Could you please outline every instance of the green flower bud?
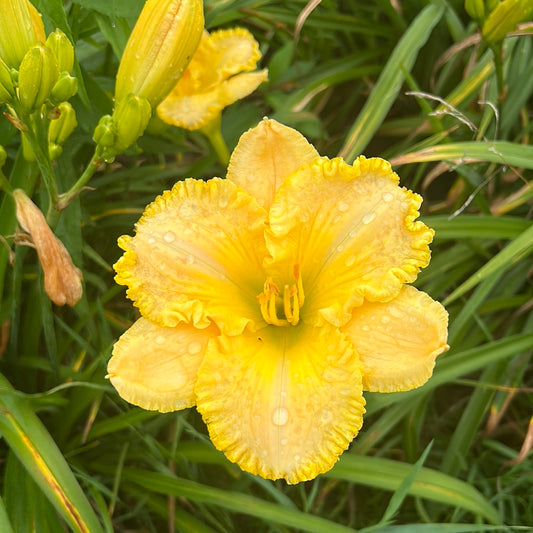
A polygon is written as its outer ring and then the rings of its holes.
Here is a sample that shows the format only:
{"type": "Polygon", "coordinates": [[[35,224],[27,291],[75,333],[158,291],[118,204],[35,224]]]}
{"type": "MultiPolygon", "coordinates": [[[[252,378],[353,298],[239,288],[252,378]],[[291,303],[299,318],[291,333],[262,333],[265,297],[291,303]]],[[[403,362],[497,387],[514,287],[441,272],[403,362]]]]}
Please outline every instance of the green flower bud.
{"type": "Polygon", "coordinates": [[[67,71],[62,71],[59,76],[50,93],[49,98],[52,105],[58,105],[62,102],[65,102],[77,93],[78,85],[77,78],[72,76],[67,71]]]}
{"type": "Polygon", "coordinates": [[[15,95],[15,90],[13,84],[9,67],[0,59],[0,104],[7,103],[12,101],[15,95]]]}
{"type": "Polygon", "coordinates": [[[533,2],[530,0],[503,0],[492,10],[485,20],[482,29],[482,35],[485,42],[489,44],[496,43],[503,40],[508,33],[513,31],[519,23],[528,21],[533,15],[533,2]]]}
{"type": "Polygon", "coordinates": [[[68,38],[60,29],[57,29],[49,35],[46,41],[46,46],[52,50],[56,58],[58,66],[60,72],[64,72],[71,73],[74,65],[74,49],[72,44],[68,38]]]}
{"type": "Polygon", "coordinates": [[[49,142],[58,145],[62,145],[72,133],[77,126],[76,114],[74,109],[70,103],[66,102],[62,102],[58,107],[59,114],[58,118],[50,121],[48,136],[49,142]]]}
{"type": "Polygon", "coordinates": [[[40,108],[50,93],[59,76],[59,73],[56,60],[52,51],[42,44],[35,44],[25,55],[20,66],[18,83],[19,87],[19,100],[25,111],[30,113],[40,108]]]}
{"type": "Polygon", "coordinates": [[[10,68],[18,68],[26,53],[36,42],[45,42],[45,36],[44,27],[39,13],[31,3],[27,0],[0,0],[0,56],[10,68]]]}
{"type": "Polygon", "coordinates": [[[115,127],[113,119],[110,115],[105,115],[100,118],[98,125],[96,127],[93,135],[93,139],[97,145],[108,148],[115,145],[116,140],[116,136],[115,127]]]}
{"type": "Polygon", "coordinates": [[[7,158],[7,154],[3,146],[1,144],[0,146],[0,169],[2,169],[5,164],[7,158]]]}
{"type": "Polygon", "coordinates": [[[482,23],[485,17],[485,7],[484,0],[465,0],[465,9],[470,17],[479,24],[483,24],[482,23]]]}
{"type": "Polygon", "coordinates": [[[115,147],[118,153],[123,151],[133,144],[144,132],[151,117],[152,110],[148,101],[144,98],[129,94],[127,97],[119,101],[114,111],[113,117],[115,124],[117,135],[115,147]]]}

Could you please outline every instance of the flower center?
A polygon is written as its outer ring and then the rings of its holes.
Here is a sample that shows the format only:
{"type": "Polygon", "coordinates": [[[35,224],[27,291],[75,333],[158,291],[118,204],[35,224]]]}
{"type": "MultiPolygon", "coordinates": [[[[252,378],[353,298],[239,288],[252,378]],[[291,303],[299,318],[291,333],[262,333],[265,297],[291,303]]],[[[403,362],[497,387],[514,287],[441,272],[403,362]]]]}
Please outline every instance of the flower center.
{"type": "Polygon", "coordinates": [[[294,275],[296,283],[291,285],[285,284],[282,296],[278,287],[270,277],[265,281],[263,292],[257,296],[263,318],[268,324],[279,326],[297,325],[300,317],[300,309],[303,305],[304,301],[304,294],[302,281],[297,264],[294,269],[294,275]]]}

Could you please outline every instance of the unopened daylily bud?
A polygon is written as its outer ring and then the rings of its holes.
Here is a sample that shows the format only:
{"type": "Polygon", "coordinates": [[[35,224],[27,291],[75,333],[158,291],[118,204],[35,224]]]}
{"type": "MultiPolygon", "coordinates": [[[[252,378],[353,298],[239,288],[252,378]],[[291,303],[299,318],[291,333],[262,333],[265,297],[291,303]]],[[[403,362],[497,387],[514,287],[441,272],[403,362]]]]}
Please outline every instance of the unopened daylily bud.
{"type": "Polygon", "coordinates": [[[74,306],[80,299],[82,295],[82,275],[80,270],[74,266],[69,253],[63,244],[53,233],[40,210],[21,189],[16,189],[13,193],[16,205],[16,217],[23,230],[27,232],[37,252],[44,275],[44,288],[50,299],[57,305],[65,305],[74,306]]]}
{"type": "Polygon", "coordinates": [[[59,72],[64,72],[71,73],[74,65],[74,49],[72,44],[66,35],[59,29],[57,29],[49,35],[46,41],[46,46],[52,50],[56,58],[58,66],[59,72]]]}
{"type": "Polygon", "coordinates": [[[53,160],[58,158],[62,152],[62,146],[77,126],[76,114],[74,109],[70,103],[66,102],[62,102],[58,107],[59,115],[57,119],[51,120],[48,133],[50,158],[53,160]]]}
{"type": "Polygon", "coordinates": [[[479,24],[483,24],[482,23],[485,17],[485,5],[484,0],[465,0],[465,9],[469,16],[475,21],[479,24]]]}
{"type": "Polygon", "coordinates": [[[59,76],[59,73],[56,60],[52,51],[42,44],[36,44],[27,52],[20,66],[18,82],[19,99],[22,106],[26,112],[32,112],[40,108],[49,95],[59,76]]]}
{"type": "Polygon", "coordinates": [[[35,154],[33,149],[29,141],[25,132],[21,131],[21,136],[22,154],[24,159],[29,162],[35,162],[36,160],[35,154]]]}
{"type": "Polygon", "coordinates": [[[77,78],[72,76],[66,71],[62,71],[59,76],[50,93],[49,98],[52,105],[57,105],[68,100],[77,93],[78,85],[77,78]]]}
{"type": "Polygon", "coordinates": [[[115,145],[116,139],[116,135],[114,123],[113,118],[109,115],[105,115],[100,118],[99,122],[94,131],[93,138],[96,144],[103,147],[110,147],[115,145]]]}
{"type": "Polygon", "coordinates": [[[199,44],[204,25],[202,0],[147,0],[125,48],[117,74],[115,96],[117,102],[130,94],[142,97],[148,100],[153,109],[166,97],[183,73],[199,44]]]}
{"type": "Polygon", "coordinates": [[[12,101],[15,95],[15,90],[13,84],[9,67],[0,59],[0,104],[10,102],[12,101]]]}
{"type": "Polygon", "coordinates": [[[7,154],[3,146],[1,144],[0,146],[0,169],[2,169],[5,163],[7,158],[7,154]]]}
{"type": "Polygon", "coordinates": [[[484,40],[489,44],[496,43],[503,40],[508,33],[513,31],[519,23],[528,21],[533,14],[533,2],[530,0],[505,0],[498,3],[486,18],[482,28],[482,35],[484,40]]]}
{"type": "Polygon", "coordinates": [[[113,115],[115,126],[116,135],[117,133],[115,148],[118,153],[123,151],[133,144],[144,132],[150,120],[152,111],[151,107],[148,101],[143,98],[130,94],[126,97],[118,102],[113,115]]]}
{"type": "Polygon", "coordinates": [[[32,4],[27,0],[0,0],[0,56],[10,68],[18,68],[24,56],[30,47],[36,43],[45,41],[45,34],[41,16],[32,4]]]}

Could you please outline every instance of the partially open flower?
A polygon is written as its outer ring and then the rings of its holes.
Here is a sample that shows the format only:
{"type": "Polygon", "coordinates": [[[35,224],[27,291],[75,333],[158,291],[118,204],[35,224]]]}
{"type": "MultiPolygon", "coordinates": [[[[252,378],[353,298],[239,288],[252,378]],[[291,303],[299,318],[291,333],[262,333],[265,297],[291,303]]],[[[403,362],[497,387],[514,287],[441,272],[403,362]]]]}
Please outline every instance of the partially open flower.
{"type": "Polygon", "coordinates": [[[204,32],[201,42],[185,72],[170,94],[158,107],[158,115],[163,121],[188,130],[196,130],[204,127],[219,117],[224,108],[252,93],[263,82],[267,80],[268,73],[267,69],[254,71],[261,56],[257,42],[249,32],[241,27],[229,30],[220,30],[212,33],[204,32]]]}
{"type": "Polygon", "coordinates": [[[40,210],[21,189],[17,189],[12,193],[16,203],[16,214],[19,224],[28,235],[37,252],[44,275],[44,285],[46,293],[55,304],[61,306],[67,304],[72,307],[79,301],[82,295],[82,273],[73,263],[69,253],[63,244],[53,233],[40,210]]]}

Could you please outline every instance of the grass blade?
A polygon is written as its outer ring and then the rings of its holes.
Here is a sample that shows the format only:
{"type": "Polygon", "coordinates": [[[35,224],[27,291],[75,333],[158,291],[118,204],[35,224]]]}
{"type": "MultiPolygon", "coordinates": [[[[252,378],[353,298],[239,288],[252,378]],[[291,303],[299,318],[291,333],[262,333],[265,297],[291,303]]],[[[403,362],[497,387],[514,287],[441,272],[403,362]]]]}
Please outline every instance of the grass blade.
{"type": "Polygon", "coordinates": [[[426,42],[432,30],[442,17],[445,8],[441,5],[431,4],[423,9],[405,33],[387,62],[371,94],[348,134],[346,141],[339,155],[349,162],[353,161],[364,149],[376,131],[382,124],[400,89],[405,77],[403,72],[410,71],[417,57],[419,50],[426,42]]]}

